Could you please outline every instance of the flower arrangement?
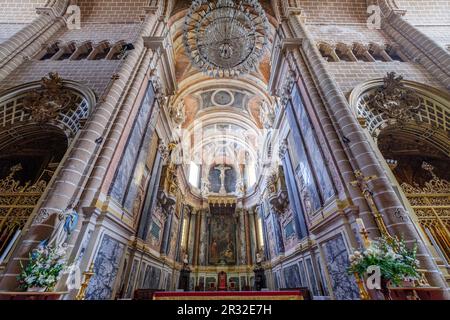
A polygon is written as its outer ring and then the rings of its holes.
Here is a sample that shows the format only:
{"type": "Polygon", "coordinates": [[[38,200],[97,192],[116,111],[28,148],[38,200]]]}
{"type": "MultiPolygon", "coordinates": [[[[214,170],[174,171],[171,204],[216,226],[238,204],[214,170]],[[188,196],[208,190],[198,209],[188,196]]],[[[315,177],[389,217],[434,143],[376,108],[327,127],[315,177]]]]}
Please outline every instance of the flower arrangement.
{"type": "Polygon", "coordinates": [[[416,243],[412,249],[408,249],[404,240],[396,238],[381,238],[371,242],[369,247],[362,251],[355,251],[349,257],[351,265],[348,269],[349,274],[357,274],[362,277],[366,274],[367,270],[370,266],[376,266],[380,267],[381,277],[386,280],[390,281],[393,285],[398,286],[404,281],[409,280],[416,280],[420,278],[419,270],[419,261],[416,259],[417,247],[416,243]]]}
{"type": "Polygon", "coordinates": [[[40,288],[46,291],[50,291],[54,288],[62,273],[66,268],[66,248],[64,247],[56,248],[45,245],[41,245],[29,254],[30,261],[26,267],[21,264],[22,270],[17,278],[21,289],[30,291],[36,288],[40,288]]]}

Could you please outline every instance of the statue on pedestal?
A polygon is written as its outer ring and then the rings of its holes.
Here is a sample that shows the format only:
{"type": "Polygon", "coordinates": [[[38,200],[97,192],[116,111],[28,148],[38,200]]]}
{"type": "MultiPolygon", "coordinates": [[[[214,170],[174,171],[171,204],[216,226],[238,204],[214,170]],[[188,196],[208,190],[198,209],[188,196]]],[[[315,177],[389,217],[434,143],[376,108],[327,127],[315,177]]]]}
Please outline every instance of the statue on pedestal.
{"type": "Polygon", "coordinates": [[[189,257],[187,253],[185,253],[183,259],[183,270],[188,271],[190,271],[189,262],[189,257]]]}
{"type": "Polygon", "coordinates": [[[189,291],[189,285],[191,270],[189,266],[189,257],[187,253],[184,253],[183,258],[183,266],[180,272],[180,274],[178,288],[185,291],[189,291]]]}
{"type": "Polygon", "coordinates": [[[77,225],[78,221],[78,213],[74,210],[74,206],[70,205],[68,208],[60,213],[57,218],[59,221],[56,226],[46,244],[48,246],[52,246],[55,248],[62,248],[66,243],[70,234],[74,231],[77,225]]]}
{"type": "Polygon", "coordinates": [[[253,270],[255,274],[255,290],[257,291],[261,291],[262,289],[266,287],[266,282],[265,271],[262,265],[263,260],[263,256],[260,252],[256,252],[256,264],[254,270],[253,270]]]}

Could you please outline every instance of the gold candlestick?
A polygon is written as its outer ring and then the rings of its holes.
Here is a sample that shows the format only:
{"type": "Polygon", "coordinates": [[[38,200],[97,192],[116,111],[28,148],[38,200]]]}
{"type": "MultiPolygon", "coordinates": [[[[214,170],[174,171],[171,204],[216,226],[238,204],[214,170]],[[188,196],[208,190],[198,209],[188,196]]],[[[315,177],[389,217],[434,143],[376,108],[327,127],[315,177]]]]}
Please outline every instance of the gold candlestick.
{"type": "Polygon", "coordinates": [[[85,299],[86,291],[88,287],[90,281],[92,277],[95,273],[94,272],[94,264],[93,262],[90,266],[89,270],[83,273],[85,279],[81,286],[79,291],[76,297],[76,300],[83,300],[85,299]]]}
{"type": "Polygon", "coordinates": [[[360,277],[358,273],[355,272],[354,275],[355,278],[357,283],[361,300],[370,300],[370,297],[364,285],[363,281],[360,277]]]}

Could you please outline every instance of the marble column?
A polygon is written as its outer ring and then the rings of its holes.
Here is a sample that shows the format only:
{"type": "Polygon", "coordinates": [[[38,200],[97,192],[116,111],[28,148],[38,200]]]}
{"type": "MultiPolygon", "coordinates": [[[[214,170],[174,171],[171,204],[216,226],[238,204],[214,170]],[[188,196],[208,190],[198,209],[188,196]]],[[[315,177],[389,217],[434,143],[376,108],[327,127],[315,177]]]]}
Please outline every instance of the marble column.
{"type": "Polygon", "coordinates": [[[238,261],[240,265],[246,265],[248,261],[247,257],[246,242],[245,222],[244,213],[243,209],[238,209],[238,214],[239,222],[238,220],[239,232],[239,243],[239,253],[238,251],[239,257],[239,261],[238,261]]]}
{"type": "Polygon", "coordinates": [[[206,266],[207,259],[206,259],[208,251],[208,246],[209,232],[207,223],[208,217],[207,218],[208,212],[206,211],[202,211],[201,214],[201,223],[200,234],[199,253],[198,264],[201,266],[206,266]]]}
{"type": "Polygon", "coordinates": [[[246,261],[248,265],[250,265],[252,260],[251,255],[251,248],[250,229],[248,216],[245,209],[243,211],[244,222],[245,224],[245,236],[246,242],[245,240],[246,246],[246,261]]]}
{"type": "Polygon", "coordinates": [[[189,231],[188,233],[189,235],[187,243],[187,249],[190,263],[193,264],[195,263],[194,257],[195,243],[196,233],[195,235],[196,221],[197,214],[196,216],[195,212],[191,212],[189,216],[189,231]]]}

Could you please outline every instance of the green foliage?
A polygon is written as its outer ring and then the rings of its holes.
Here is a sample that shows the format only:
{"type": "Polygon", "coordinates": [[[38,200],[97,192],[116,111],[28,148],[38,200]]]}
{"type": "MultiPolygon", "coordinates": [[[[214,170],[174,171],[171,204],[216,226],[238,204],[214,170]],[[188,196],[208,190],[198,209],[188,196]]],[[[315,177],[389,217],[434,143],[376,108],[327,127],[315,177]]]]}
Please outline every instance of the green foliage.
{"type": "Polygon", "coordinates": [[[26,267],[21,264],[22,270],[17,278],[21,289],[26,290],[29,288],[35,287],[46,288],[47,291],[51,291],[54,287],[59,279],[63,271],[66,267],[66,262],[65,258],[66,252],[65,248],[61,248],[57,249],[52,247],[42,245],[32,251],[29,256],[30,260],[26,267]]]}
{"type": "Polygon", "coordinates": [[[418,270],[419,266],[419,262],[416,258],[417,250],[417,243],[410,250],[403,239],[393,238],[381,238],[372,242],[370,247],[362,251],[355,251],[350,257],[351,264],[347,271],[351,274],[357,273],[363,278],[370,266],[376,266],[380,267],[382,278],[389,280],[396,286],[400,285],[403,280],[408,279],[418,279],[420,276],[418,270]]]}

